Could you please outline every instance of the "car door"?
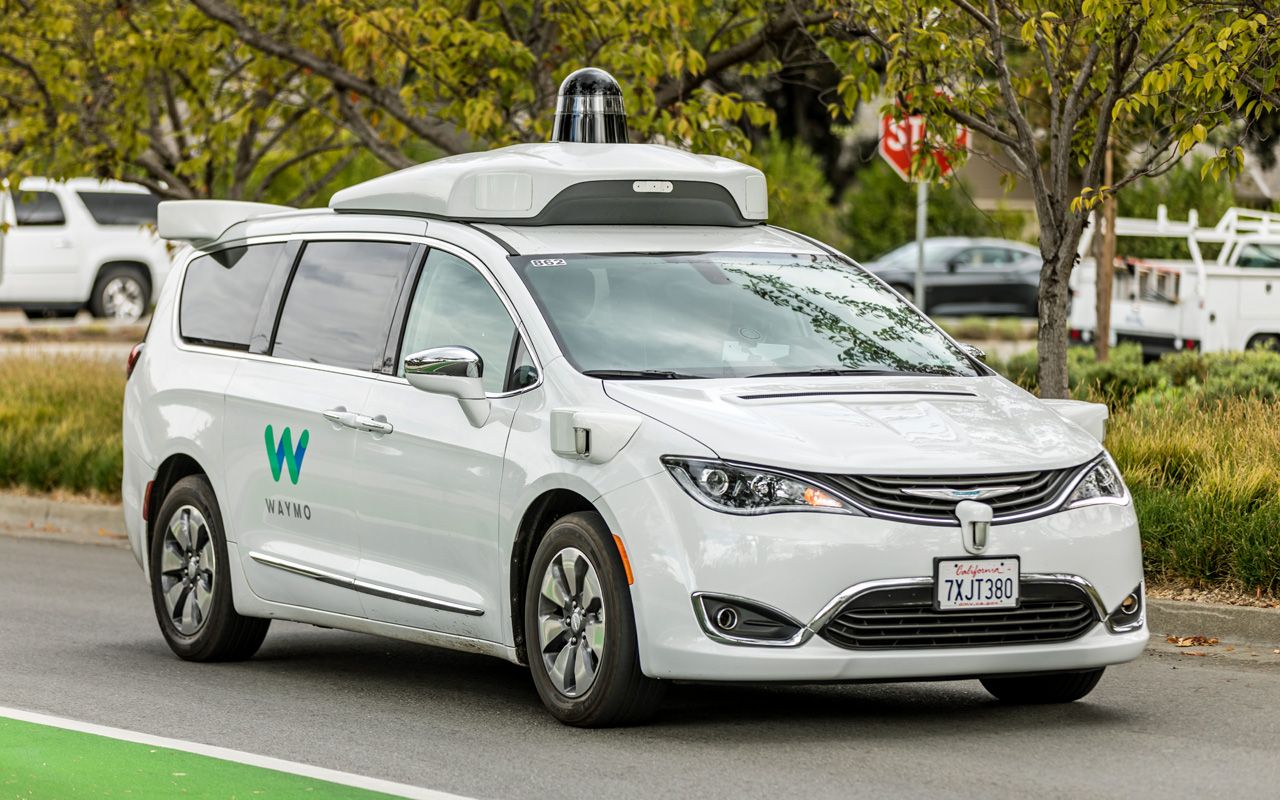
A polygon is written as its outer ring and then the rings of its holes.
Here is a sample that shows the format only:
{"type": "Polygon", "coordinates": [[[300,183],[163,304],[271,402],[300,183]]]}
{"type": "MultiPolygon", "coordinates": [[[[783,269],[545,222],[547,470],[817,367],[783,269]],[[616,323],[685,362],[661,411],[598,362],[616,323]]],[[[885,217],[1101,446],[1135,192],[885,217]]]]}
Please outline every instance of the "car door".
{"type": "Polygon", "coordinates": [[[7,301],[72,302],[85,299],[77,296],[77,278],[79,263],[79,246],[72,234],[65,208],[55,192],[43,191],[18,191],[10,198],[14,208],[14,224],[4,236],[5,277],[0,284],[0,298],[7,301]]]}
{"type": "Polygon", "coordinates": [[[303,246],[288,282],[269,349],[260,357],[246,357],[233,377],[226,396],[224,446],[228,486],[229,536],[234,536],[247,579],[256,594],[270,601],[355,616],[365,615],[355,582],[360,555],[354,458],[361,427],[359,415],[383,362],[391,323],[416,247],[408,242],[353,241],[310,241],[303,246]]]}
{"type": "Polygon", "coordinates": [[[948,282],[950,289],[948,302],[960,307],[958,310],[969,312],[998,311],[1001,305],[1010,302],[1012,291],[1010,261],[1005,248],[986,246],[976,246],[963,249],[947,262],[948,282]]]}
{"type": "Polygon", "coordinates": [[[408,302],[394,376],[376,382],[366,400],[363,413],[387,424],[388,434],[368,433],[357,438],[355,463],[359,496],[357,524],[362,537],[359,579],[370,591],[362,596],[370,619],[497,642],[501,631],[501,569],[499,541],[499,494],[503,460],[511,422],[522,396],[510,383],[511,363],[520,340],[512,313],[484,272],[459,253],[433,248],[426,258],[408,302]],[[404,357],[428,348],[460,344],[479,353],[492,411],[483,427],[471,425],[456,398],[419,391],[403,379],[404,357]]]}

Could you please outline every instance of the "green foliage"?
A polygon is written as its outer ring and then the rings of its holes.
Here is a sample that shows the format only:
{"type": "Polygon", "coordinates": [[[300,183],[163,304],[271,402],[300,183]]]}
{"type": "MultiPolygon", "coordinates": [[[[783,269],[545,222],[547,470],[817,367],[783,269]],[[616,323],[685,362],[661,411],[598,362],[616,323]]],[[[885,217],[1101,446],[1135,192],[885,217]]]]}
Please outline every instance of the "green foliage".
{"type": "Polygon", "coordinates": [[[118,499],[122,466],[120,423],[122,412],[124,376],[119,363],[61,358],[0,358],[0,459],[0,487],[23,487],[37,491],[62,490],[118,499]]]}
{"type": "MultiPolygon", "coordinates": [[[[1185,220],[1193,209],[1197,212],[1202,225],[1213,226],[1235,203],[1234,193],[1231,183],[1225,180],[1206,180],[1201,178],[1201,170],[1206,162],[1205,158],[1194,158],[1189,163],[1176,167],[1162,176],[1140,180],[1117,193],[1117,213],[1124,217],[1156,218],[1159,205],[1166,205],[1170,219],[1185,220]]],[[[1122,257],[1129,255],[1154,259],[1190,259],[1190,254],[1184,240],[1165,238],[1142,239],[1126,237],[1118,240],[1117,254],[1122,257]]],[[[1216,249],[1202,244],[1202,253],[1208,258],[1216,255],[1216,249]]]]}
{"type": "MultiPolygon", "coordinates": [[[[1280,400],[1280,353],[1269,349],[1214,353],[1185,352],[1167,355],[1152,363],[1144,364],[1139,345],[1124,344],[1112,349],[1109,361],[1099,364],[1092,347],[1073,347],[1068,352],[1069,383],[1073,398],[1107,403],[1115,411],[1139,405],[1157,408],[1176,405],[1192,400],[1210,403],[1234,399],[1280,400]]],[[[1014,382],[1033,392],[1037,391],[1035,352],[1029,351],[992,366],[1014,382]]]]}
{"type": "Polygon", "coordinates": [[[548,140],[559,82],[572,70],[590,64],[613,71],[623,86],[634,138],[742,158],[748,152],[745,128],[767,129],[774,112],[752,94],[737,89],[779,69],[774,45],[800,30],[816,33],[831,16],[820,4],[799,14],[784,0],[704,3],[692,0],[569,3],[384,0],[162,0],[122,3],[117,0],[22,0],[4,5],[0,38],[0,175],[90,175],[136,180],[169,197],[227,197],[303,204],[323,199],[339,183],[436,157],[521,142],[548,140]]]}
{"type": "Polygon", "coordinates": [[[768,178],[770,222],[816,238],[842,251],[847,248],[847,237],[841,226],[840,214],[832,202],[832,189],[823,170],[822,161],[800,141],[783,141],[774,136],[756,151],[761,167],[768,178]]]}
{"type": "MultiPolygon", "coordinates": [[[[864,260],[871,260],[915,238],[915,186],[902,180],[889,165],[878,159],[859,172],[855,182],[842,198],[843,227],[854,257],[864,260]]],[[[931,236],[993,236],[1019,239],[1025,218],[1017,212],[1007,211],[986,212],[976,207],[966,187],[957,180],[947,186],[935,185],[930,187],[928,203],[928,229],[931,236]]]]}

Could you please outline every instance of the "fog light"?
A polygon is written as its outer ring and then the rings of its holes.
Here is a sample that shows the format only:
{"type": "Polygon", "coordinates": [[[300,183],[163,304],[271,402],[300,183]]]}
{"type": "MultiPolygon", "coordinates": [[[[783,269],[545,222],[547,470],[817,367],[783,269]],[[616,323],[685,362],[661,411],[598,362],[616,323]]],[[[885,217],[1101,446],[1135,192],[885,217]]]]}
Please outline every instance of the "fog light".
{"type": "Polygon", "coordinates": [[[730,631],[737,627],[739,620],[739,616],[736,610],[729,606],[723,606],[716,612],[715,621],[716,626],[722,630],[726,631],[730,631]]]}
{"type": "Polygon", "coordinates": [[[726,596],[718,596],[698,593],[693,596],[694,609],[704,632],[710,637],[723,643],[744,645],[787,646],[798,644],[803,638],[804,626],[783,612],[765,605],[741,598],[726,596]]]}
{"type": "Polygon", "coordinates": [[[1107,619],[1107,625],[1109,630],[1114,633],[1124,633],[1139,629],[1144,623],[1143,585],[1139,585],[1134,591],[1127,595],[1116,609],[1107,619]]]}

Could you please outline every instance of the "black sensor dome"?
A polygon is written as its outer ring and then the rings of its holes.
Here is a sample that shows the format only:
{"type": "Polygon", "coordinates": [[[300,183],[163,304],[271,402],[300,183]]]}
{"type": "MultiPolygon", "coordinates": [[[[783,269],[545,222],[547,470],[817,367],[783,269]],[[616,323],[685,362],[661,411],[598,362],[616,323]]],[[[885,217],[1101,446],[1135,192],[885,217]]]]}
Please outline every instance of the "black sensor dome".
{"type": "Polygon", "coordinates": [[[608,72],[595,68],[582,68],[566,77],[559,89],[555,119],[551,138],[551,142],[606,143],[628,143],[628,134],[622,92],[618,83],[608,72]]]}

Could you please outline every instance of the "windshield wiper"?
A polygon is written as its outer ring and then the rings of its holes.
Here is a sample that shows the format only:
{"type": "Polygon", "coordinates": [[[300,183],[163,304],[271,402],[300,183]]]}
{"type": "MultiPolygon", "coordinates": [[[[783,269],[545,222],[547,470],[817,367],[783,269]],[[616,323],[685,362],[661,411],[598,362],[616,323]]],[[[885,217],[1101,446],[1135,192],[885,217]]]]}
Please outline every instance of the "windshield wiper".
{"type": "Polygon", "coordinates": [[[582,373],[586,376],[603,379],[635,379],[656,380],[689,379],[701,378],[702,376],[681,373],[669,370],[649,369],[639,370],[617,369],[597,369],[595,370],[587,370],[582,373]]]}
{"type": "Polygon", "coordinates": [[[902,375],[925,376],[935,376],[936,373],[886,369],[853,369],[815,368],[806,370],[766,372],[753,374],[745,377],[751,378],[776,377],[833,376],[867,375],[874,376],[902,375]]]}

